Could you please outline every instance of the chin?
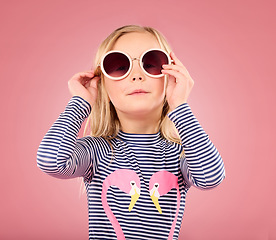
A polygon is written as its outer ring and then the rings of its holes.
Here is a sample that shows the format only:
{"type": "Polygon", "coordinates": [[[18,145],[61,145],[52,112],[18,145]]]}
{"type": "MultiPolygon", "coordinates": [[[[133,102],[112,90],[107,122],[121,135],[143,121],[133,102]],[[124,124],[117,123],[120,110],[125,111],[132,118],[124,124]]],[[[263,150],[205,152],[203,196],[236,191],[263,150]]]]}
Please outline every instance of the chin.
{"type": "Polygon", "coordinates": [[[142,104],[137,103],[135,104],[128,104],[128,106],[126,107],[124,112],[127,113],[132,114],[136,116],[140,116],[151,115],[155,113],[159,115],[162,111],[163,105],[156,106],[148,104],[142,104]]]}

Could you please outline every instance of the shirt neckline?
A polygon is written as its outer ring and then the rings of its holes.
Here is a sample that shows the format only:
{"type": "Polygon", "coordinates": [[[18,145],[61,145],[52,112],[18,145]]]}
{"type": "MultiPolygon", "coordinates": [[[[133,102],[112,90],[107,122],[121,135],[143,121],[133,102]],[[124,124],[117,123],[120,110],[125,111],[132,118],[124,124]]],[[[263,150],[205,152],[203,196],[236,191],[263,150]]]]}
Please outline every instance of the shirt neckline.
{"type": "Polygon", "coordinates": [[[124,132],[120,130],[118,133],[117,138],[118,138],[124,142],[137,145],[150,145],[155,144],[158,142],[162,139],[160,131],[156,133],[150,134],[146,134],[128,133],[124,132]]]}

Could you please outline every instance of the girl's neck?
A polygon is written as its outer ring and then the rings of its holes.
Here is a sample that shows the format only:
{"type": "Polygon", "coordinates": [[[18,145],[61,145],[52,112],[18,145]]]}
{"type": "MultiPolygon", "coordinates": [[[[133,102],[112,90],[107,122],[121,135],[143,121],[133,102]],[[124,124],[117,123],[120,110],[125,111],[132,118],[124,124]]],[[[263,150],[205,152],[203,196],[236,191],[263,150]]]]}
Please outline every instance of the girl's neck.
{"type": "Polygon", "coordinates": [[[121,130],[126,133],[147,134],[153,134],[158,132],[159,131],[160,123],[160,119],[161,113],[159,114],[153,114],[155,113],[144,115],[130,115],[122,113],[117,112],[118,117],[121,125],[121,130]]]}

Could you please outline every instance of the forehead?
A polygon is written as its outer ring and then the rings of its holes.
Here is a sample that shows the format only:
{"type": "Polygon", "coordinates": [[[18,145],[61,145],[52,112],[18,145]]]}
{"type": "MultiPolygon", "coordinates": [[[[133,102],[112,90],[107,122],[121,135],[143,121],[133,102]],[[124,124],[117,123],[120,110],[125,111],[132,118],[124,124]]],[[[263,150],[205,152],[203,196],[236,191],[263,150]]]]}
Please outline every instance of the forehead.
{"type": "Polygon", "coordinates": [[[113,50],[117,50],[122,51],[127,53],[131,56],[133,57],[137,57],[139,56],[145,51],[152,48],[161,48],[160,43],[159,45],[158,41],[155,36],[147,32],[136,32],[134,33],[128,33],[122,36],[117,40],[112,49],[113,50]]]}

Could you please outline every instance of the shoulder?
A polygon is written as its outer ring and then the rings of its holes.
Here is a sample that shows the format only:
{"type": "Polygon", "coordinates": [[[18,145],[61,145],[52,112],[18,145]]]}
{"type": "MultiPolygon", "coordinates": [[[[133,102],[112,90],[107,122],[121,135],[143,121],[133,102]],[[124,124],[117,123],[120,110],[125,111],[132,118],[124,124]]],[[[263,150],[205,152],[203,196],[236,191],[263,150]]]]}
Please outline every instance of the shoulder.
{"type": "Polygon", "coordinates": [[[183,146],[179,143],[163,138],[161,142],[162,142],[163,147],[167,154],[169,153],[169,155],[177,155],[181,154],[183,150],[183,146]]]}

